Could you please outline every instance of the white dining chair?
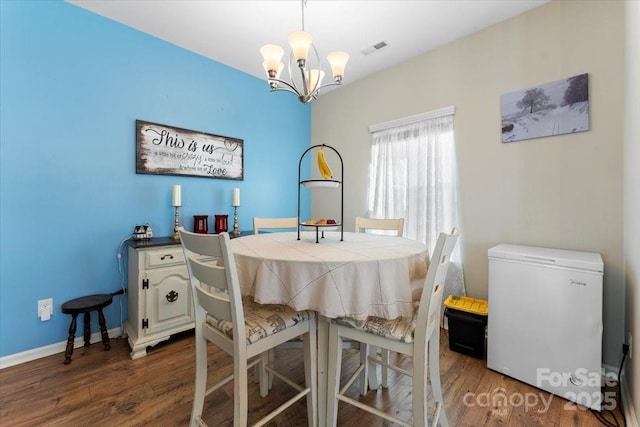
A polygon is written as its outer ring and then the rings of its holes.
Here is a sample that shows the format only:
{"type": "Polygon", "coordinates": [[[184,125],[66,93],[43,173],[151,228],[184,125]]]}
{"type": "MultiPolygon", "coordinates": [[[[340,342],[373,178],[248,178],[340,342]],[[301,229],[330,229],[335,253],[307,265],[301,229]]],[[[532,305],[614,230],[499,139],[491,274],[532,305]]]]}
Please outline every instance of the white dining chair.
{"type": "MultiPolygon", "coordinates": [[[[355,232],[359,233],[381,231],[385,234],[392,235],[399,237],[403,237],[404,223],[404,218],[370,218],[355,216],[355,232]]],[[[383,388],[388,388],[388,370],[385,365],[389,363],[390,358],[388,350],[381,349],[379,353],[384,363],[381,369],[381,384],[383,388]]],[[[377,377],[371,376],[369,381],[372,389],[378,388],[377,377]]],[[[378,351],[374,346],[369,350],[374,353],[378,353],[378,351]]],[[[347,344],[343,344],[343,348],[347,346],[347,344]]]]}
{"type": "Polygon", "coordinates": [[[317,426],[317,368],[316,313],[308,310],[296,311],[284,305],[263,305],[255,303],[252,298],[241,296],[237,270],[228,233],[212,234],[190,233],[180,226],[179,235],[184,252],[192,289],[195,309],[195,387],[190,426],[205,426],[202,415],[205,397],[229,382],[234,381],[234,410],[233,427],[245,427],[248,422],[248,369],[257,365],[260,378],[260,395],[264,397],[269,392],[268,374],[278,377],[298,391],[296,395],[262,418],[255,425],[263,425],[300,399],[306,398],[309,426],[317,426]],[[268,351],[276,346],[296,337],[303,337],[304,347],[305,385],[301,386],[287,378],[268,363],[268,351]],[[209,341],[233,357],[233,374],[207,388],[207,345],[209,341]]]}
{"type": "MultiPolygon", "coordinates": [[[[363,321],[350,321],[346,319],[339,319],[329,324],[328,396],[327,407],[328,425],[337,426],[337,411],[339,402],[350,404],[385,419],[402,425],[424,427],[427,422],[428,395],[427,388],[429,377],[435,406],[432,425],[436,425],[439,420],[443,427],[448,427],[440,380],[439,363],[439,322],[444,284],[450,261],[450,257],[458,237],[455,228],[451,234],[441,233],[437,241],[425,281],[424,288],[420,301],[415,306],[412,318],[385,319],[377,317],[370,317],[363,321]],[[388,364],[388,368],[412,377],[412,395],[413,424],[349,397],[345,393],[357,378],[364,384],[368,378],[368,362],[361,359],[360,366],[340,389],[342,353],[342,342],[345,338],[360,342],[364,346],[376,346],[413,357],[413,372],[388,364]]],[[[378,358],[373,362],[382,363],[378,358]]]]}
{"type": "Polygon", "coordinates": [[[265,217],[253,217],[253,226],[254,234],[259,234],[260,230],[281,230],[285,229],[296,230],[298,226],[298,217],[273,217],[269,218],[265,217]]]}
{"type": "MultiPolygon", "coordinates": [[[[404,218],[368,218],[356,216],[355,219],[355,232],[367,232],[367,230],[386,231],[395,231],[395,235],[399,237],[403,237],[404,222],[404,218]]],[[[387,234],[393,234],[392,232],[387,234]]]]}
{"type": "MultiPolygon", "coordinates": [[[[258,234],[262,231],[267,231],[274,232],[288,230],[297,230],[298,224],[298,217],[253,217],[253,230],[254,234],[258,234]]],[[[301,343],[300,339],[291,340],[288,345],[280,346],[281,349],[290,348],[301,348],[301,343]]],[[[269,359],[271,363],[275,358],[275,348],[269,351],[269,359]]],[[[269,374],[269,390],[272,386],[273,376],[269,374]]]]}

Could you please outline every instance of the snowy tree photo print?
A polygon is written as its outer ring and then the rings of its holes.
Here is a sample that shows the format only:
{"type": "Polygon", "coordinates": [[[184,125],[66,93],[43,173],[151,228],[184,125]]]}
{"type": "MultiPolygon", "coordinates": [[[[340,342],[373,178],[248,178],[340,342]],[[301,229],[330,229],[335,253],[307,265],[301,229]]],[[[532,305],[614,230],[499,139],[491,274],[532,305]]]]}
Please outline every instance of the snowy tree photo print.
{"type": "Polygon", "coordinates": [[[525,90],[509,93],[501,96],[502,125],[502,142],[505,143],[522,140],[585,131],[589,131],[589,111],[588,74],[582,74],[525,90]]]}

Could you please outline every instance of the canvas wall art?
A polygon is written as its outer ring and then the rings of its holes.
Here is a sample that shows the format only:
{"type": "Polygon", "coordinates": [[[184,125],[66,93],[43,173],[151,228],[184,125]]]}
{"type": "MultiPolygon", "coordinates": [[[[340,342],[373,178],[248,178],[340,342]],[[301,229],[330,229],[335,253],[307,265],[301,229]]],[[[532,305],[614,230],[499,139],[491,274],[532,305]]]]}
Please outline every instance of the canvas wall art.
{"type": "Polygon", "coordinates": [[[589,120],[589,104],[588,75],[586,73],[527,89],[501,95],[502,142],[506,143],[523,140],[579,132],[588,131],[590,127],[589,120]]]}
{"type": "Polygon", "coordinates": [[[244,141],[241,139],[211,134],[154,123],[136,120],[136,173],[142,174],[182,175],[235,180],[243,180],[244,141]]]}

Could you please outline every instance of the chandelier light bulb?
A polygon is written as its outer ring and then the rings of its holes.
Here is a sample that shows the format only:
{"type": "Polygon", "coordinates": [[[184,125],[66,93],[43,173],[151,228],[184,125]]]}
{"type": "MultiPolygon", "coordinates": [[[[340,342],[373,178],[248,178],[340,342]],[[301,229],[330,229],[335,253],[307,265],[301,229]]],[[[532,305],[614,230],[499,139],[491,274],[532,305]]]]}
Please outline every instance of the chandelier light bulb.
{"type": "Polygon", "coordinates": [[[348,60],[350,56],[345,52],[339,51],[328,54],[327,59],[330,64],[334,81],[339,82],[341,81],[344,74],[345,67],[348,60]]]}
{"type": "Polygon", "coordinates": [[[280,76],[284,68],[284,63],[280,62],[278,63],[278,67],[277,69],[275,78],[278,79],[280,79],[280,76]]]}
{"type": "Polygon", "coordinates": [[[268,44],[263,46],[260,50],[264,60],[263,66],[268,76],[271,77],[271,70],[274,74],[279,74],[278,72],[279,66],[281,71],[282,67],[280,67],[282,58],[284,54],[284,50],[280,46],[272,44],[268,44]]]}
{"type": "Polygon", "coordinates": [[[296,61],[307,60],[308,56],[309,49],[313,41],[313,37],[309,32],[299,31],[289,34],[288,38],[288,42],[294,54],[296,61]]]}
{"type": "Polygon", "coordinates": [[[322,70],[317,69],[313,69],[308,71],[306,75],[307,83],[307,93],[312,93],[316,91],[320,87],[325,74],[322,70]]]}

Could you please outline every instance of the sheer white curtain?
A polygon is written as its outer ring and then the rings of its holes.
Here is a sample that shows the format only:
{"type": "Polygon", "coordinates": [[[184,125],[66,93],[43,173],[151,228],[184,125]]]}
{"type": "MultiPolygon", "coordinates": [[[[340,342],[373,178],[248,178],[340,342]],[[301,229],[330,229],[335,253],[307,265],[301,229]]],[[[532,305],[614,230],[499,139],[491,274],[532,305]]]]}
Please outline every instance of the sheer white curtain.
{"type": "MultiPolygon", "coordinates": [[[[373,218],[405,218],[404,237],[424,242],[432,251],[441,231],[450,232],[455,226],[461,234],[458,224],[458,196],[453,124],[453,110],[447,109],[445,113],[415,116],[416,120],[406,120],[400,124],[389,123],[371,126],[372,142],[368,190],[368,215],[373,218]]],[[[460,253],[460,238],[452,256],[453,264],[449,270],[444,292],[444,299],[450,294],[466,296],[460,253]]]]}

